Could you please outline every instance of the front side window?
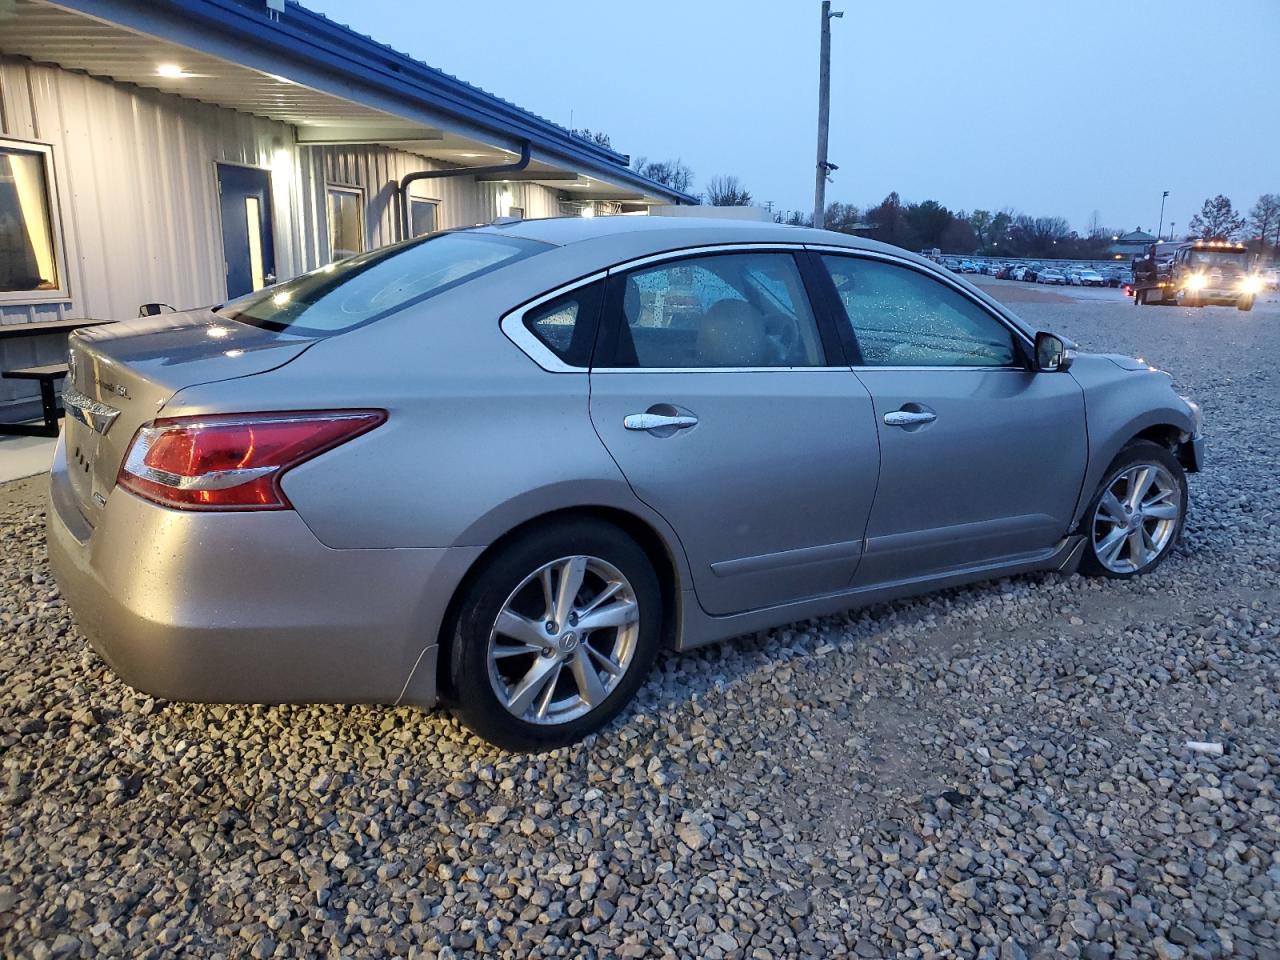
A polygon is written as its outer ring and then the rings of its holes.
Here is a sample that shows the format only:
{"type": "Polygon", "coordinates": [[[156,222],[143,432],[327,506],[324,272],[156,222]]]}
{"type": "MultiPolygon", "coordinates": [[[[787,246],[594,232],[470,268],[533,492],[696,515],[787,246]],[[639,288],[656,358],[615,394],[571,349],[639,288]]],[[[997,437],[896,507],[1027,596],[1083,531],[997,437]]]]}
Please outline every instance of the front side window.
{"type": "Polygon", "coordinates": [[[327,186],[328,210],[328,223],[331,257],[334,261],[348,258],[364,251],[365,247],[364,214],[364,193],[358,188],[335,186],[327,186]]]}
{"type": "Polygon", "coordinates": [[[1011,330],[983,308],[940,281],[914,269],[881,261],[836,255],[823,256],[860,348],[865,366],[1013,366],[1018,358],[1011,330]]]}
{"type": "Polygon", "coordinates": [[[297,278],[235,300],[218,309],[230,318],[276,330],[289,330],[306,335],[322,335],[341,332],[376,320],[511,263],[550,248],[547,244],[518,238],[464,232],[440,233],[385,247],[330,264],[297,278]]]}
{"type": "Polygon", "coordinates": [[[0,142],[0,292],[24,292],[57,291],[62,286],[58,267],[51,210],[48,153],[44,150],[0,142]]]}
{"type": "Polygon", "coordinates": [[[717,254],[680,260],[634,271],[622,278],[621,317],[617,318],[617,338],[612,365],[622,367],[670,368],[779,367],[821,366],[824,360],[818,329],[796,262],[790,253],[717,254]]]}

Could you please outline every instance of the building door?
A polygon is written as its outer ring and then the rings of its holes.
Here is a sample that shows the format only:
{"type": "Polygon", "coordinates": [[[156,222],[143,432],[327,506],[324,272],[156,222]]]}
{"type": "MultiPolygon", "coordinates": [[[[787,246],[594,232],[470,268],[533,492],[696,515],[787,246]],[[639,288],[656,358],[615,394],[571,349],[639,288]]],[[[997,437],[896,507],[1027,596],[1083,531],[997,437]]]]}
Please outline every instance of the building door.
{"type": "Polygon", "coordinates": [[[228,298],[232,299],[262,288],[275,282],[276,273],[271,211],[270,177],[268,172],[260,169],[218,163],[217,168],[228,298]]]}

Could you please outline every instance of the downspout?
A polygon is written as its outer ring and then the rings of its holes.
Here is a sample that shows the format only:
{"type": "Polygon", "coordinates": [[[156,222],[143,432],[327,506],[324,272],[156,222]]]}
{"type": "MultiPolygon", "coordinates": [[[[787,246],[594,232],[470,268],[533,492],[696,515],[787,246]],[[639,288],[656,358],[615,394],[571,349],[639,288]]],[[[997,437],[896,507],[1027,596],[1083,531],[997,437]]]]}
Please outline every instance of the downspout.
{"type": "Polygon", "coordinates": [[[520,146],[520,155],[518,160],[508,164],[414,172],[407,174],[399,180],[400,222],[400,239],[404,240],[409,238],[409,186],[416,181],[426,179],[438,179],[463,176],[486,176],[524,170],[529,164],[531,157],[531,143],[527,140],[522,140],[520,146]]]}

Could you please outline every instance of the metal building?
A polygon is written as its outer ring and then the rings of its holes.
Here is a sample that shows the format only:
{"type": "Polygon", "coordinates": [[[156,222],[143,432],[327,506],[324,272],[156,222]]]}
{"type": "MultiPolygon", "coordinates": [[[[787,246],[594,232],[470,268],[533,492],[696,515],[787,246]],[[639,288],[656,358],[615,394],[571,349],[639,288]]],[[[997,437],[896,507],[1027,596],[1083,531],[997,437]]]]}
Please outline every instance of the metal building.
{"type": "MultiPolygon", "coordinates": [[[[124,318],[153,301],[182,309],[221,301],[359,251],[431,230],[492,221],[495,217],[644,212],[649,205],[697,202],[628,168],[628,158],[291,2],[270,0],[9,0],[0,4],[0,324],[27,323],[78,317],[124,318]],[[450,175],[404,180],[421,172],[450,175]]],[[[0,339],[0,369],[57,361],[64,349],[59,337],[0,339]]],[[[30,406],[30,385],[0,379],[0,419],[13,420],[30,406]]]]}

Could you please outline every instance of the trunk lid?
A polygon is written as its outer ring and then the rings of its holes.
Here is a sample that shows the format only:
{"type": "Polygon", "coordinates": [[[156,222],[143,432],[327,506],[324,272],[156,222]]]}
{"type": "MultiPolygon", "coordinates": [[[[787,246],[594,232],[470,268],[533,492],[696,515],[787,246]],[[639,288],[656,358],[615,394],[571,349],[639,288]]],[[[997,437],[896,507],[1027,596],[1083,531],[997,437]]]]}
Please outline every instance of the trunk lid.
{"type": "Polygon", "coordinates": [[[64,434],[68,472],[79,508],[90,523],[95,524],[115,481],[123,457],[138,428],[161,414],[162,407],[179,391],[189,386],[249,376],[273,370],[296,358],[318,339],[266,330],[220,317],[209,309],[127,320],[77,331],[69,338],[69,373],[66,381],[67,407],[64,434]],[[78,404],[92,413],[81,416],[73,407],[78,404]]]}

